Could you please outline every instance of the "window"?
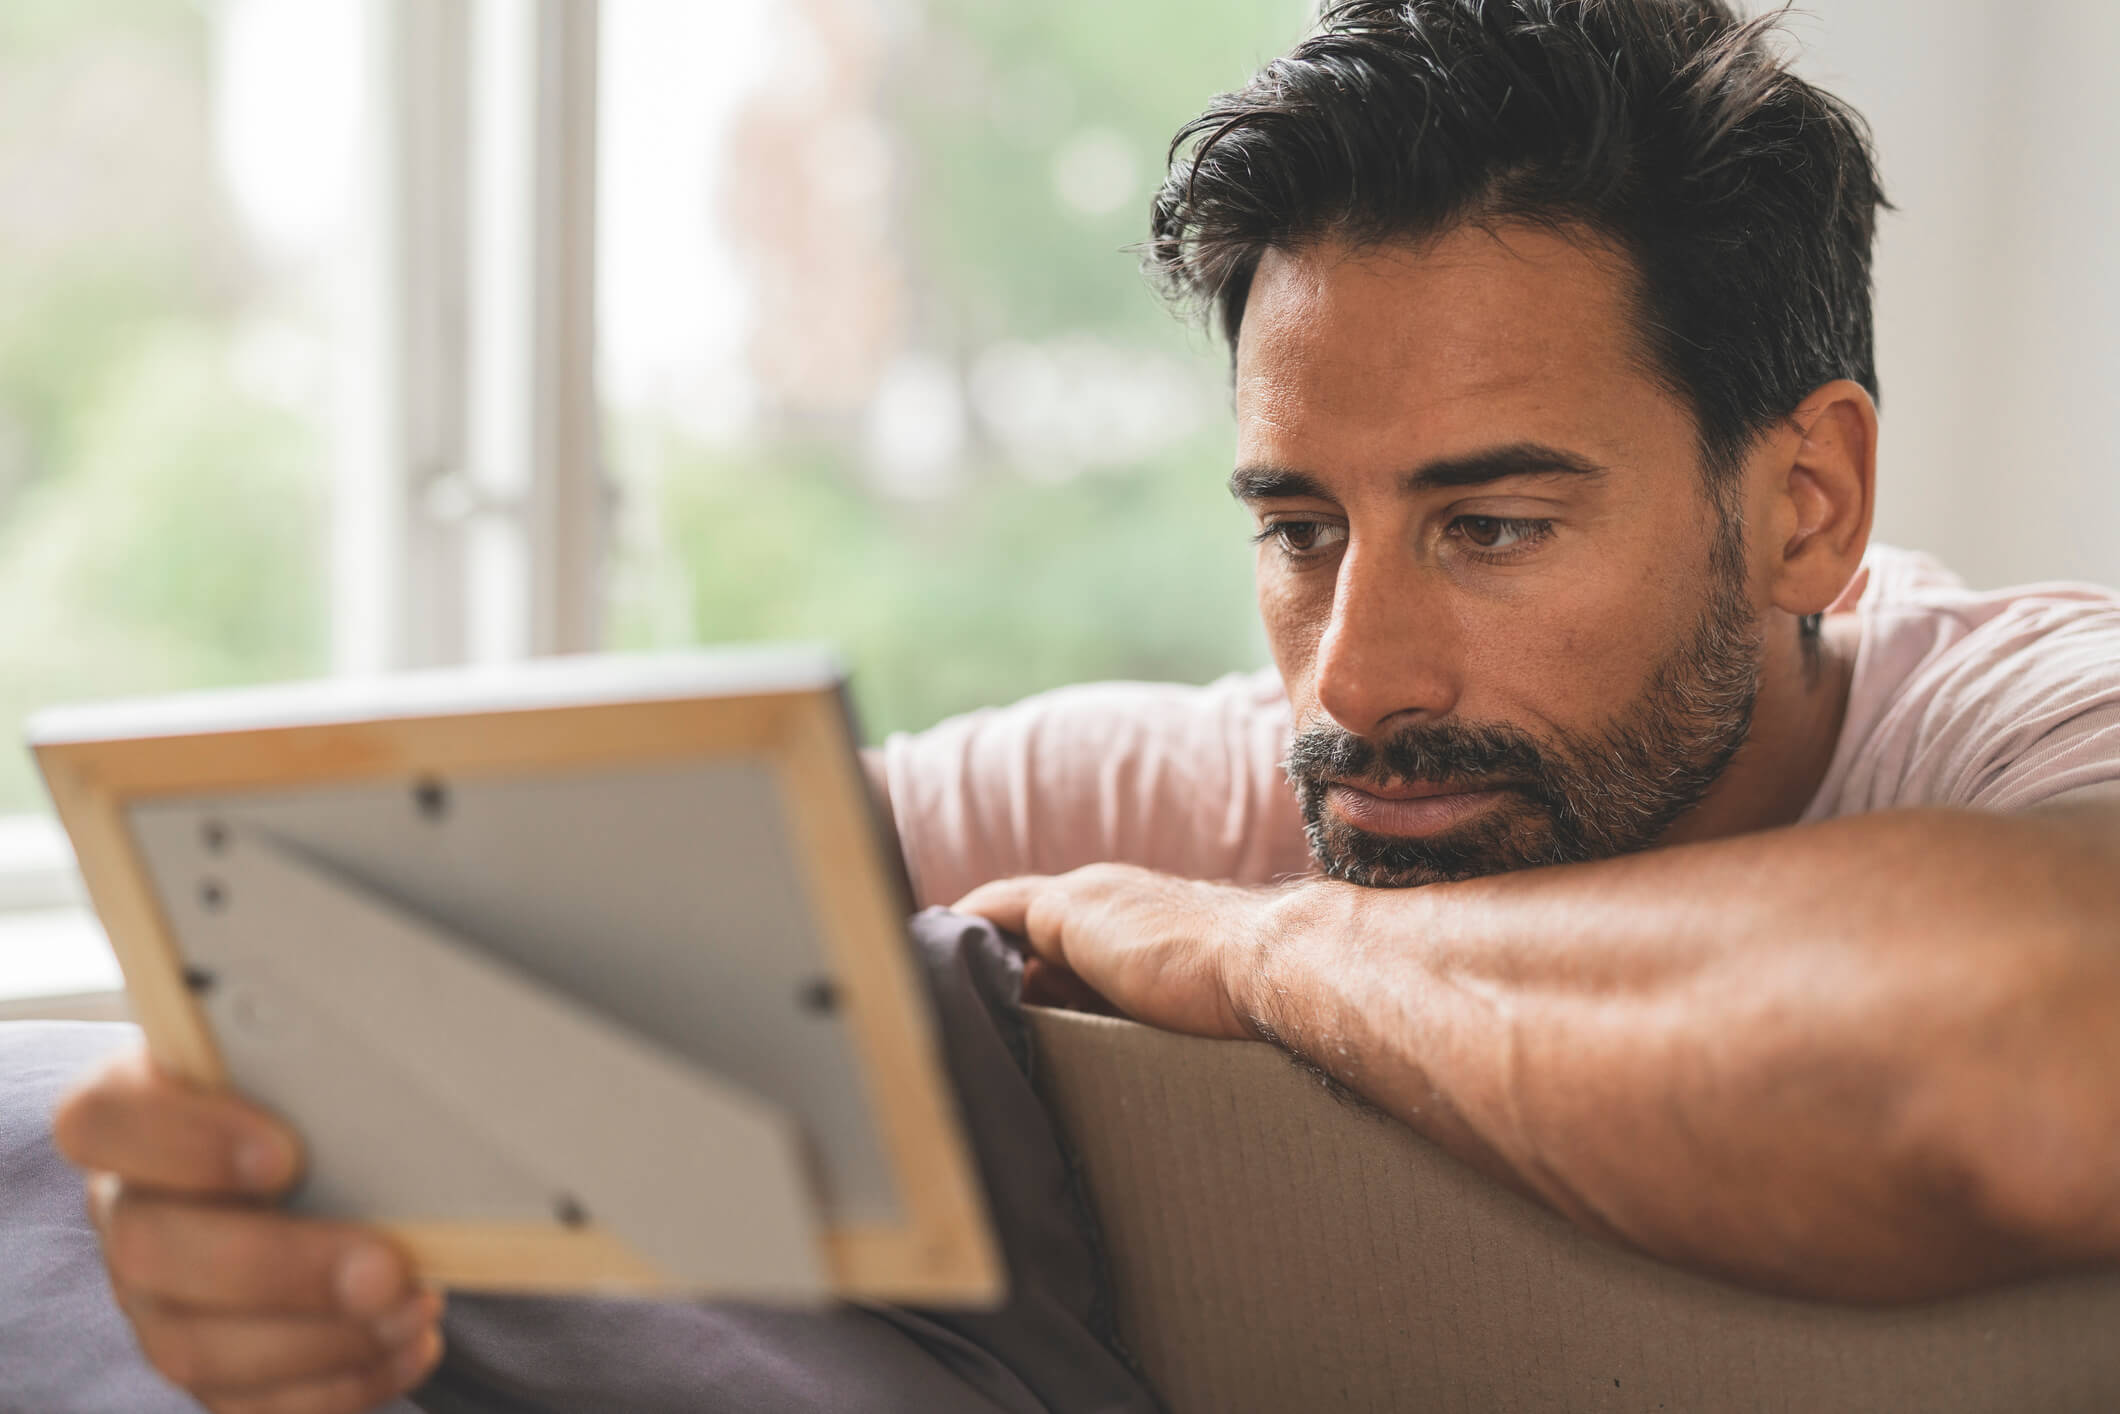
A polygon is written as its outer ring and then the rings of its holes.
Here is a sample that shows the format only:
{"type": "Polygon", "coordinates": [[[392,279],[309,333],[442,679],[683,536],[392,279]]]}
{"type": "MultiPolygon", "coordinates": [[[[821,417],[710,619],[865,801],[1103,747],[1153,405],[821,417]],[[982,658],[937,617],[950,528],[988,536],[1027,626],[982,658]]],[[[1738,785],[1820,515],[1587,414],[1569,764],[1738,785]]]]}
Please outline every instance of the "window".
{"type": "MultiPolygon", "coordinates": [[[[0,17],[0,100],[17,108],[0,141],[0,486],[0,717],[56,701],[607,646],[642,649],[745,638],[827,637],[849,650],[865,717],[876,734],[1068,680],[1116,676],[1200,679],[1257,662],[1239,515],[1216,489],[1227,458],[1223,356],[1154,306],[1129,257],[1168,134],[1211,90],[1237,82],[1308,19],[1303,0],[1033,6],[881,0],[310,0],[36,0],[0,17]]],[[[0,999],[115,981],[25,753],[0,757],[0,999]]]]}
{"type": "MultiPolygon", "coordinates": [[[[176,0],[81,3],[11,3],[0,20],[0,224],[0,669],[0,717],[12,727],[36,706],[60,700],[314,674],[330,664],[326,572],[335,373],[334,288],[359,104],[341,60],[347,5],[197,4],[176,0]]],[[[0,814],[41,810],[43,797],[26,754],[11,745],[0,757],[0,814]]]]}
{"type": "Polygon", "coordinates": [[[359,0],[319,0],[298,8],[256,0],[19,0],[0,11],[0,610],[0,716],[12,738],[0,753],[0,1004],[10,996],[96,992],[116,985],[116,968],[80,901],[70,857],[14,729],[33,708],[57,701],[318,674],[332,662],[328,564],[332,448],[342,389],[344,235],[363,94],[347,62],[359,0]]]}
{"type": "MultiPolygon", "coordinates": [[[[1311,0],[12,0],[0,7],[0,725],[53,701],[601,647],[648,649],[735,639],[825,637],[847,648],[871,736],[1073,679],[1197,679],[1264,662],[1249,603],[1243,517],[1217,489],[1229,459],[1225,354],[1155,306],[1128,256],[1174,127],[1302,32],[1311,0]]],[[[2098,475],[2096,390],[2112,378],[2115,287],[2091,231],[2118,109],[2076,69],[2102,50],[2056,38],[2060,82],[2025,85],[2054,64],[1996,70],[1979,26],[1923,24],[1915,0],[1827,5],[1813,66],[1875,121],[1903,218],[1880,246],[1880,346],[1897,407],[1886,449],[1884,535],[1934,548],[1981,583],[2110,571],[2119,481],[2098,475]]],[[[114,976],[25,752],[0,749],[0,998],[111,986],[114,976]]]]}
{"type": "Polygon", "coordinates": [[[613,643],[630,649],[747,638],[828,638],[849,652],[860,713],[871,736],[1068,681],[1118,677],[1197,681],[1264,662],[1251,608],[1246,520],[1220,488],[1230,460],[1226,355],[1158,307],[1125,247],[1141,239],[1165,144],[1180,122],[1299,36],[1312,10],[1300,0],[1157,0],[1157,4],[846,0],[605,0],[599,249],[608,456],[620,491],[609,615],[613,643]]]}

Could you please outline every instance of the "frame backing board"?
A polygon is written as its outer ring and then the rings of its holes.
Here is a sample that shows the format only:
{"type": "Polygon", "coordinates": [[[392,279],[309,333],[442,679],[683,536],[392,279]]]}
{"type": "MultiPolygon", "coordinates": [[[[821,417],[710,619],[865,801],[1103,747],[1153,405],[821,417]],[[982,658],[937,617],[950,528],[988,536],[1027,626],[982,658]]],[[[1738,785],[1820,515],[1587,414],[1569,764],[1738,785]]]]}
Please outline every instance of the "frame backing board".
{"type": "Polygon", "coordinates": [[[199,1084],[233,1085],[294,1119],[310,1149],[312,1173],[295,1205],[375,1221],[397,1234],[434,1280],[491,1289],[676,1289],[734,1295],[979,1303],[999,1296],[999,1263],[903,933],[904,901],[872,815],[833,659],[817,651],[771,650],[652,659],[596,659],[235,692],[45,714],[31,738],[159,1064],[199,1084]],[[604,1200],[583,1204],[553,1177],[561,1167],[604,1200]],[[768,1162],[783,1130],[801,1173],[768,1162]],[[816,1254],[808,1275],[789,1254],[807,1242],[816,1254]]]}

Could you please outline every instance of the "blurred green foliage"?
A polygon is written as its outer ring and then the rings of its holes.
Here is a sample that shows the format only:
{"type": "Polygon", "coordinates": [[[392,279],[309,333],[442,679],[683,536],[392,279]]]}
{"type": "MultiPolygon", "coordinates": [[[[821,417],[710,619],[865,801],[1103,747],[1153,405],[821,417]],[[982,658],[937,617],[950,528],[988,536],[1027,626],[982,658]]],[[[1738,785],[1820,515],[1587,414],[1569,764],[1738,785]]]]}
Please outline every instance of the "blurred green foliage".
{"type": "Polygon", "coordinates": [[[695,451],[671,476],[664,513],[672,551],[689,570],[689,614],[695,640],[822,639],[838,643],[853,668],[858,713],[869,736],[928,725],[945,715],[1063,683],[1102,679],[1199,680],[1258,662],[1244,518],[1206,469],[1218,453],[1212,443],[1187,449],[1165,466],[1121,476],[1088,476],[1059,487],[990,481],[940,506],[880,507],[844,474],[840,448],[778,446],[771,461],[745,453],[695,451]]]}
{"type": "Polygon", "coordinates": [[[14,117],[0,131],[0,431],[0,731],[0,812],[39,807],[43,795],[15,728],[33,709],[61,701],[316,674],[327,666],[325,452],[317,422],[250,392],[233,372],[244,259],[209,182],[186,183],[195,199],[175,208],[161,199],[170,170],[206,172],[206,8],[194,0],[12,0],[0,10],[0,104],[14,117]],[[111,95],[137,106],[114,136],[111,95]],[[54,170],[74,180],[50,190],[54,170]]]}
{"type": "MultiPolygon", "coordinates": [[[[213,333],[180,326],[146,342],[118,373],[100,382],[105,395],[79,409],[65,467],[27,490],[0,526],[0,609],[7,617],[0,655],[0,721],[15,723],[51,702],[314,675],[327,669],[324,496],[313,472],[323,452],[313,423],[248,399],[231,386],[213,333]]],[[[26,754],[0,752],[0,810],[32,808],[42,799],[26,754]]]]}
{"type": "Polygon", "coordinates": [[[1059,5],[1015,0],[929,0],[923,34],[910,46],[890,95],[900,135],[911,149],[913,190],[905,204],[916,263],[929,283],[927,318],[960,339],[1035,338],[1070,330],[1087,330],[1157,347],[1172,347],[1175,327],[1156,301],[1148,297],[1127,248],[1147,237],[1147,209],[1173,133],[1217,93],[1241,85],[1265,60],[1288,49],[1304,30],[1311,8],[1299,0],[1073,0],[1059,5]],[[1051,165],[1067,142],[1087,130],[1113,133],[1132,155],[1138,175],[1137,194],[1106,213],[1086,213],[1057,199],[1051,165]]]}
{"type": "MultiPolygon", "coordinates": [[[[974,437],[963,491],[932,502],[899,505],[865,490],[856,438],[798,434],[713,450],[645,425],[624,430],[615,460],[624,469],[632,445],[658,447],[665,553],[683,567],[689,638],[699,642],[797,637],[836,641],[853,662],[857,708],[871,737],[1068,682],[1117,678],[1196,682],[1265,661],[1252,606],[1247,518],[1227,498],[1226,355],[1201,331],[1171,317],[1141,278],[1132,246],[1146,236],[1146,211],[1176,127],[1300,36],[1312,10],[1300,0],[1080,0],[928,0],[918,33],[900,45],[885,104],[905,162],[898,208],[923,344],[961,368],[994,342],[1088,337],[1120,358],[1146,352],[1195,370],[1209,426],[1150,456],[1051,483],[974,437]],[[1133,192],[1107,212],[1064,201],[1053,172],[1066,145],[1090,133],[1131,155],[1133,192]]],[[[643,618],[620,612],[615,628],[621,646],[668,642],[643,618]]]]}
{"type": "MultiPolygon", "coordinates": [[[[328,666],[326,444],[319,420],[266,399],[234,374],[248,306],[263,279],[215,189],[207,128],[211,5],[202,0],[10,0],[0,8],[0,517],[0,725],[56,701],[309,675],[328,666]]],[[[1200,680],[1262,659],[1251,612],[1244,519],[1221,490],[1229,437],[1219,421],[1150,456],[1054,483],[975,437],[960,492],[931,503],[897,502],[870,489],[854,434],[810,429],[710,447],[632,413],[614,430],[616,463],[654,446],[663,553],[681,576],[683,636],[695,642],[816,637],[840,643],[856,667],[858,705],[873,735],[1068,681],[1112,677],[1200,680]]],[[[1212,398],[1223,355],[1157,305],[1130,255],[1174,127],[1301,32],[1303,0],[1068,0],[929,0],[881,98],[905,165],[896,208],[921,342],[959,367],[993,342],[1086,335],[1120,355],[1145,352],[1188,362],[1212,398]],[[1068,204],[1055,189],[1057,154],[1087,132],[1130,155],[1131,193],[1109,211],[1068,204]]],[[[26,753],[0,748],[0,813],[42,803],[26,753]]],[[[619,606],[615,647],[667,647],[668,626],[619,606]]]]}

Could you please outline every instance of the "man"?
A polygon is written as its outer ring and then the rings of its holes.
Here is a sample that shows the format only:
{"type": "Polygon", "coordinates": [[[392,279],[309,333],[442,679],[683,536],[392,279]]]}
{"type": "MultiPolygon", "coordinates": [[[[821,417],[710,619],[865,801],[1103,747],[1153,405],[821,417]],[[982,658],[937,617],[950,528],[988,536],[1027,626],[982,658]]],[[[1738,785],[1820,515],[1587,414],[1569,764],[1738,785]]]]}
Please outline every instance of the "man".
{"type": "MultiPolygon", "coordinates": [[[[1271,1038],[1392,1115],[1581,1223],[1667,1258],[1781,1290],[1852,1300],[1910,1299],[2120,1255],[2120,599],[2082,587],[1971,594],[1923,558],[1869,548],[1876,438],[1868,257],[1880,192],[1858,119],[1792,75],[1715,0],[1364,0],[1187,128],[1154,212],[1153,270],[1218,316],[1232,344],[1239,458],[1231,486],[1257,518],[1259,599],[1278,673],[1199,689],[1079,688],[891,742],[879,767],[917,889],[1029,936],[1051,994],[1090,993],[1144,1022],[1210,1036],[1271,1038]]],[[[353,1409],[413,1384],[436,1358],[435,1309],[394,1254],[357,1233],[230,1201],[283,1185],[298,1162],[290,1139],[236,1103],[180,1092],[134,1060],[107,1072],[62,1111],[59,1140],[91,1178],[114,1282],[146,1345],[223,1409],[353,1409]]]]}

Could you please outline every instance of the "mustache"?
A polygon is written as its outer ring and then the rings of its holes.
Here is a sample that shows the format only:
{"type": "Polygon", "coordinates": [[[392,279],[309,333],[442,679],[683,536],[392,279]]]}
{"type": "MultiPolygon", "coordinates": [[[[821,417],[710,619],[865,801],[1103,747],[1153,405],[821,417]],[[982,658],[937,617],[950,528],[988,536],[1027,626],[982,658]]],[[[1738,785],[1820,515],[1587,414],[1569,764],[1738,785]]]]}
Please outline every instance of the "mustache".
{"type": "Polygon", "coordinates": [[[1533,737],[1512,728],[1467,723],[1439,722],[1405,727],[1376,743],[1331,724],[1314,723],[1293,735],[1286,762],[1286,772],[1294,785],[1318,787],[1331,780],[1364,780],[1379,784],[1400,781],[1448,782],[1469,779],[1508,779],[1536,791],[1551,775],[1554,767],[1533,737]]]}

